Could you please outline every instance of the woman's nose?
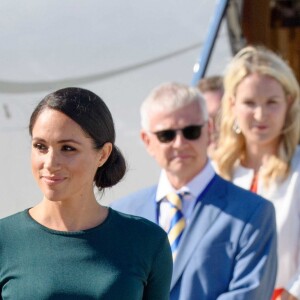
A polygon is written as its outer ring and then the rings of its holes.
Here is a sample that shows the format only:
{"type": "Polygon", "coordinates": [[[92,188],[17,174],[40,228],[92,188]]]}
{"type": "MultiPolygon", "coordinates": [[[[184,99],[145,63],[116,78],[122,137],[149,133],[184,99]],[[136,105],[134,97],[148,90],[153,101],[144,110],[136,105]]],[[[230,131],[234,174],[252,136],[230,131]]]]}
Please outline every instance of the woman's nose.
{"type": "Polygon", "coordinates": [[[44,167],[50,170],[59,168],[60,166],[60,162],[59,155],[52,150],[49,150],[45,156],[44,167]]]}
{"type": "Polygon", "coordinates": [[[264,118],[265,114],[265,110],[263,106],[257,106],[255,109],[254,115],[257,120],[262,120],[264,118]]]}

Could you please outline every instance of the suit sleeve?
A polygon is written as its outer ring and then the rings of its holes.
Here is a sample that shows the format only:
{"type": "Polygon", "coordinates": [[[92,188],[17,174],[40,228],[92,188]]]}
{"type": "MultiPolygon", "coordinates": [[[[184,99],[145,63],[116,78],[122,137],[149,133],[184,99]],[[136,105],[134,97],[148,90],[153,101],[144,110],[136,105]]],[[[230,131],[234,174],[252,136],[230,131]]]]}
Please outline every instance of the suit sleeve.
{"type": "Polygon", "coordinates": [[[144,290],[143,300],[151,300],[155,299],[164,300],[169,300],[170,291],[170,287],[172,272],[172,264],[173,266],[171,250],[166,234],[164,240],[161,242],[159,250],[155,254],[153,261],[152,267],[149,275],[147,283],[144,290]]]}
{"type": "Polygon", "coordinates": [[[236,256],[235,261],[232,279],[229,285],[228,291],[219,296],[217,300],[235,300],[240,299],[244,300],[263,299],[270,299],[274,290],[277,268],[277,238],[274,206],[269,202],[263,201],[257,208],[246,223],[241,235],[239,243],[239,248],[236,256]]]}

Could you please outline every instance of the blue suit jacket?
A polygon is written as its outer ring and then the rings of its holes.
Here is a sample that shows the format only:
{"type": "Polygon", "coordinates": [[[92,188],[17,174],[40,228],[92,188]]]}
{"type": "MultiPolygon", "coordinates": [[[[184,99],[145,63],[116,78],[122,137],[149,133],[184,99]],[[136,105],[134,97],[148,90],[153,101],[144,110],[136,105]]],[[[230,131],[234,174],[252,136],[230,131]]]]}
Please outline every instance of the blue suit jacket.
{"type": "MultiPolygon", "coordinates": [[[[176,260],[174,264],[170,295],[171,300],[227,300],[231,299],[256,300],[270,300],[275,283],[277,267],[275,214],[272,203],[248,191],[242,189],[216,175],[208,186],[195,207],[189,224],[186,228],[181,239],[176,260]]],[[[112,207],[123,212],[144,217],[157,223],[157,208],[155,198],[157,186],[153,186],[138,192],[113,203],[112,207]]]]}

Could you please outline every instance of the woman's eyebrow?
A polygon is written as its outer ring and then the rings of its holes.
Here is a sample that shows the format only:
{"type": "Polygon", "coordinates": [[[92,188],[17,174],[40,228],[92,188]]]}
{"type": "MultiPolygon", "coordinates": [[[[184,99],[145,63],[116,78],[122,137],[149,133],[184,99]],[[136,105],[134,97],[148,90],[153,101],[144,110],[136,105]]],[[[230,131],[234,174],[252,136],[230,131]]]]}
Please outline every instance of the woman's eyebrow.
{"type": "MultiPolygon", "coordinates": [[[[80,145],[81,143],[73,139],[61,139],[63,140],[59,140],[56,142],[60,144],[67,143],[74,143],[80,145]]],[[[36,141],[38,141],[46,143],[47,141],[45,139],[37,137],[35,137],[31,140],[36,141]]]]}

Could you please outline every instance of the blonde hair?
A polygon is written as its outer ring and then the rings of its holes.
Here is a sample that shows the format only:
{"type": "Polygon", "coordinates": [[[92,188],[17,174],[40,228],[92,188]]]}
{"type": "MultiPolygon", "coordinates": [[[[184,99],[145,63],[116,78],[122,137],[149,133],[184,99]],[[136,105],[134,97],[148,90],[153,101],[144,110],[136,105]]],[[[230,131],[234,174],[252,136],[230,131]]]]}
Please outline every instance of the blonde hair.
{"type": "Polygon", "coordinates": [[[141,118],[141,125],[143,129],[149,130],[149,118],[150,112],[154,111],[158,109],[170,112],[183,107],[194,102],[198,102],[205,122],[208,120],[208,114],[205,101],[200,91],[195,87],[191,87],[184,84],[173,82],[168,82],[162,84],[158,86],[152,90],[147,98],[143,102],[140,110],[141,118]]]}
{"type": "Polygon", "coordinates": [[[213,158],[217,164],[220,175],[229,180],[232,180],[234,164],[245,156],[245,139],[242,133],[237,135],[233,129],[235,117],[232,111],[232,100],[235,95],[237,87],[242,80],[249,75],[255,73],[270,76],[280,83],[286,95],[286,100],[289,96],[291,102],[288,108],[284,125],[277,153],[269,158],[262,172],[263,181],[265,185],[277,179],[282,180],[288,175],[292,157],[299,142],[300,124],[300,92],[297,80],[291,69],[285,61],[273,52],[263,47],[248,46],[239,51],[229,64],[226,70],[224,78],[224,95],[222,101],[221,123],[219,144],[213,158]]]}

